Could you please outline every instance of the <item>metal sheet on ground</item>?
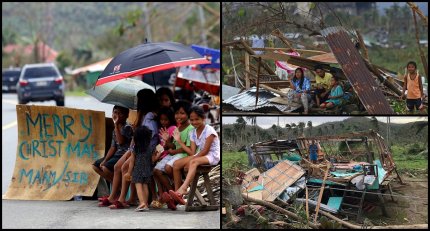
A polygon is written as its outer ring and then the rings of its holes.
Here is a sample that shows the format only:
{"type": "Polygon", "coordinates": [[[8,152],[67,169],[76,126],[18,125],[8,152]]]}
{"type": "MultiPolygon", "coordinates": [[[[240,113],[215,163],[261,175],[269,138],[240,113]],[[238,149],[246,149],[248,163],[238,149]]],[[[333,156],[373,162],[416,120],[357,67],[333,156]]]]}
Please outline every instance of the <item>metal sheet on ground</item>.
{"type": "Polygon", "coordinates": [[[265,172],[261,174],[258,179],[258,184],[252,184],[247,187],[247,191],[251,190],[256,185],[263,185],[263,190],[259,193],[254,192],[253,191],[254,195],[250,194],[248,196],[252,197],[257,194],[259,197],[262,191],[262,200],[269,201],[273,201],[287,188],[293,184],[306,172],[300,167],[287,160],[286,160],[279,163],[272,168],[265,172]]]}
{"type": "Polygon", "coordinates": [[[50,106],[16,105],[18,124],[18,143],[15,167],[11,183],[3,199],[34,200],[69,200],[75,195],[92,196],[99,180],[99,175],[94,172],[91,165],[94,161],[104,155],[105,143],[105,112],[50,106]]]}
{"type": "Polygon", "coordinates": [[[361,102],[369,114],[394,114],[393,110],[390,106],[371,73],[368,69],[358,51],[352,42],[350,37],[342,27],[330,27],[320,31],[323,37],[324,37],[333,53],[338,61],[345,75],[351,83],[354,90],[357,94],[361,102]]]}

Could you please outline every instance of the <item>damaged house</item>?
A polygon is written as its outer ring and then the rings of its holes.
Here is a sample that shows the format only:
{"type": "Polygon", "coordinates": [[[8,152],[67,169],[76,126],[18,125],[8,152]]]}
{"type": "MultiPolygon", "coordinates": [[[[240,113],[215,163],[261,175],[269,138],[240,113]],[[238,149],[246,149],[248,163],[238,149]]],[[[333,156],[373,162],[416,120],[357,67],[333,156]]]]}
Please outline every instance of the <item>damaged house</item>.
{"type": "Polygon", "coordinates": [[[372,210],[378,205],[381,209],[382,213],[386,214],[384,203],[383,193],[391,194],[390,181],[396,178],[402,183],[391,154],[382,137],[377,133],[371,130],[367,132],[356,132],[348,134],[328,136],[302,137],[295,140],[279,140],[256,143],[245,147],[250,165],[255,167],[244,174],[241,186],[242,193],[251,198],[271,202],[278,200],[287,203],[308,203],[307,207],[331,213],[351,216],[359,222],[362,222],[365,211],[372,210]],[[314,141],[318,146],[318,163],[310,163],[309,158],[309,146],[314,141]]]}

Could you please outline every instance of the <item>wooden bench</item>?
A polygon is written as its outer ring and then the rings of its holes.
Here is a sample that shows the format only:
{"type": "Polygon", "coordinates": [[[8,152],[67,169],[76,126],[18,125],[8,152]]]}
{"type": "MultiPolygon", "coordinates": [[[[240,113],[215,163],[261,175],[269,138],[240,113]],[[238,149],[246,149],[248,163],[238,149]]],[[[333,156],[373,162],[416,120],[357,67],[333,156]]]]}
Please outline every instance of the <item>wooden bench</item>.
{"type": "MultiPolygon", "coordinates": [[[[187,211],[211,211],[219,209],[220,205],[216,203],[212,190],[208,173],[216,166],[206,165],[201,165],[197,167],[195,176],[193,181],[191,184],[190,190],[188,194],[188,197],[185,209],[187,211]],[[209,200],[210,204],[207,203],[197,188],[197,184],[200,176],[203,176],[204,182],[209,200]],[[199,206],[192,206],[194,197],[196,197],[198,202],[202,205],[199,206]]],[[[186,167],[183,172],[187,173],[188,169],[186,167]]]]}

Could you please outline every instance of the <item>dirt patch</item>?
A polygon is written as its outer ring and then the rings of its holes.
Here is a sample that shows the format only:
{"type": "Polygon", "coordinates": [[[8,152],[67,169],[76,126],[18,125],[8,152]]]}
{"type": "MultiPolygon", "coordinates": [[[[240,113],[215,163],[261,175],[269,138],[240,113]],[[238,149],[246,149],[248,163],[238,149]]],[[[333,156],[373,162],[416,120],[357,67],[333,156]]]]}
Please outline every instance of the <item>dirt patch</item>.
{"type": "MultiPolygon", "coordinates": [[[[394,202],[392,201],[390,196],[384,196],[385,204],[389,217],[383,216],[380,208],[379,207],[366,215],[374,225],[397,225],[420,224],[428,224],[428,176],[421,175],[413,178],[402,175],[402,180],[406,183],[403,185],[397,181],[393,181],[391,186],[392,188],[393,194],[400,194],[408,197],[394,197],[394,202]]],[[[384,193],[388,194],[389,190],[384,193]]]]}

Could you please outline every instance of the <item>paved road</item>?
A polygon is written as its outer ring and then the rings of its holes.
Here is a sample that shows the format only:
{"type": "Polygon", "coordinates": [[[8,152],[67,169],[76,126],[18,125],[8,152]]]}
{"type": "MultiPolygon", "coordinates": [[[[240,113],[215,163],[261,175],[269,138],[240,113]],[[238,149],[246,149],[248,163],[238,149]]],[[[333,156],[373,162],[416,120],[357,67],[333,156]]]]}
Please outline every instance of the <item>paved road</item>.
{"type": "Polygon", "coordinates": [[[166,209],[151,210],[147,212],[134,212],[134,208],[118,210],[114,210],[104,207],[97,207],[97,202],[85,200],[83,201],[26,201],[2,200],[2,228],[18,228],[25,229],[29,228],[48,229],[72,228],[99,229],[113,229],[117,228],[142,229],[173,229],[177,228],[188,229],[220,229],[220,211],[197,212],[173,211],[166,209]]]}
{"type": "MultiPolygon", "coordinates": [[[[97,206],[98,202],[94,200],[74,201],[28,201],[2,200],[2,228],[107,228],[163,228],[167,229],[174,228],[205,228],[220,229],[220,211],[198,212],[173,211],[166,209],[156,210],[152,210],[148,212],[134,212],[134,209],[116,210],[111,210],[107,208],[101,208],[97,206]]],[[[2,195],[6,192],[7,188],[10,183],[14,168],[16,159],[17,142],[17,121],[16,110],[17,98],[16,94],[10,94],[2,93],[2,195]]],[[[110,117],[113,105],[101,103],[90,96],[86,97],[66,97],[66,107],[104,111],[107,117],[110,117]]],[[[28,104],[37,105],[55,106],[55,101],[47,101],[45,102],[33,102],[28,104]]]]}

